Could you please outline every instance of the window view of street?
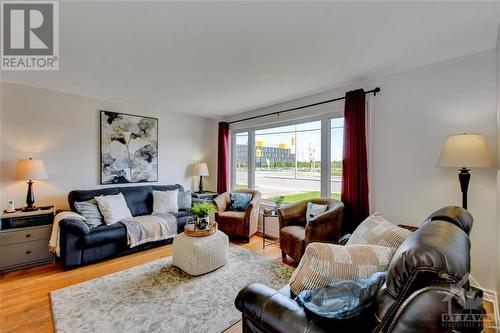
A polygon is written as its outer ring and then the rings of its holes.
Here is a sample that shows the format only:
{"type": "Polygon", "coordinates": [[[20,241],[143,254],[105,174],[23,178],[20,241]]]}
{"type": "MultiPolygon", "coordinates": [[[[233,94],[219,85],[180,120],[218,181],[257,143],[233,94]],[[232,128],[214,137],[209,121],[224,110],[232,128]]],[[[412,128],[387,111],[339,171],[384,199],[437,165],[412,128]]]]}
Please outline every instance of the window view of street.
{"type": "MultiPolygon", "coordinates": [[[[278,195],[284,195],[287,202],[293,202],[320,196],[321,182],[321,121],[263,129],[255,131],[255,188],[261,192],[264,199],[270,199],[278,195]]],[[[340,197],[342,165],[343,129],[343,118],[336,118],[331,120],[331,161],[330,165],[332,197],[336,198],[340,197]]],[[[234,168],[236,181],[236,188],[248,188],[248,132],[236,133],[235,162],[234,168]]]]}

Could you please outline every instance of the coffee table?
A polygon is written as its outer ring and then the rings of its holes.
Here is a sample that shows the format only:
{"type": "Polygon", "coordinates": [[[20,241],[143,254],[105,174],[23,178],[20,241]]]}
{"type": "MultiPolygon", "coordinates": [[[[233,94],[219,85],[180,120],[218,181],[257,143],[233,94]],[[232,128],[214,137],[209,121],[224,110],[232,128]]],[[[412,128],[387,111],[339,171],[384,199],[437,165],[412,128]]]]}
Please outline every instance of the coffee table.
{"type": "Polygon", "coordinates": [[[173,245],[173,265],[174,265],[190,275],[195,276],[205,274],[221,267],[228,262],[229,237],[222,232],[218,230],[214,234],[204,237],[192,237],[188,236],[183,233],[179,234],[174,238],[173,245]]]}

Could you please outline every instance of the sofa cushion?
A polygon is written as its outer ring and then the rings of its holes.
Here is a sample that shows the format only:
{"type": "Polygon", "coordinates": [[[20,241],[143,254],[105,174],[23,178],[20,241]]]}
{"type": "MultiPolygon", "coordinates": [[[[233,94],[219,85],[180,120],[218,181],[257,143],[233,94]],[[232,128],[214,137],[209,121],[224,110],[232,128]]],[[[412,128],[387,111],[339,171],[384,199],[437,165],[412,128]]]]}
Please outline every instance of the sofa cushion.
{"type": "Polygon", "coordinates": [[[93,247],[109,243],[124,241],[126,245],[127,234],[125,226],[121,223],[117,223],[110,225],[102,225],[95,228],[89,233],[81,237],[81,247],[86,248],[93,247]]]}
{"type": "Polygon", "coordinates": [[[126,202],[131,212],[132,216],[136,216],[145,215],[151,214],[152,210],[152,201],[153,203],[152,194],[153,190],[151,186],[138,186],[136,187],[124,187],[120,189],[120,192],[123,193],[126,202]]]}
{"type": "Polygon", "coordinates": [[[245,212],[235,211],[226,211],[218,214],[220,219],[224,220],[226,222],[237,223],[241,223],[243,220],[245,216],[245,212]]]}
{"type": "Polygon", "coordinates": [[[305,240],[305,228],[301,226],[287,226],[282,228],[281,228],[280,232],[283,236],[287,237],[291,237],[298,240],[303,241],[305,240]]]}

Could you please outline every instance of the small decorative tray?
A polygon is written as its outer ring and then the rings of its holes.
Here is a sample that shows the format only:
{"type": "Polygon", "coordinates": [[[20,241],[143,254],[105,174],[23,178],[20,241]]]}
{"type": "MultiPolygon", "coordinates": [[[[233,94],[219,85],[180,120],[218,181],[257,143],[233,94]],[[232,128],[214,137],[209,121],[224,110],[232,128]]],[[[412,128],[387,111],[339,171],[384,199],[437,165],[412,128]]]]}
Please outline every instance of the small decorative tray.
{"type": "Polygon", "coordinates": [[[216,232],[218,227],[217,222],[213,221],[212,221],[209,228],[204,230],[200,230],[194,229],[194,224],[188,224],[185,226],[184,233],[186,236],[193,237],[204,237],[209,236],[216,232]]]}

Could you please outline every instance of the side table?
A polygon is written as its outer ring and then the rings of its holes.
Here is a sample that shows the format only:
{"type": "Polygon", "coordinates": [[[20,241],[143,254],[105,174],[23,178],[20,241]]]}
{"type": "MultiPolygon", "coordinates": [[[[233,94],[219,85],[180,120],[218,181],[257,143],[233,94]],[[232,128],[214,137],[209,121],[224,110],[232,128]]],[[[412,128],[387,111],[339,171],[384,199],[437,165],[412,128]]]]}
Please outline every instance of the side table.
{"type": "Polygon", "coordinates": [[[206,201],[210,201],[210,202],[216,198],[219,194],[215,192],[207,191],[205,191],[201,193],[197,192],[192,192],[192,198],[206,201]]]}
{"type": "Polygon", "coordinates": [[[55,209],[49,209],[47,210],[39,210],[28,212],[19,211],[12,213],[5,213],[1,215],[0,230],[0,272],[5,272],[52,262],[54,261],[54,255],[48,250],[48,245],[55,213],[55,209]]]}
{"type": "Polygon", "coordinates": [[[277,240],[274,238],[267,238],[266,233],[266,219],[270,217],[276,217],[278,216],[271,211],[269,210],[264,210],[262,211],[261,212],[262,220],[262,224],[263,244],[263,248],[264,250],[266,246],[273,245],[278,245],[279,247],[279,236],[277,240]]]}

